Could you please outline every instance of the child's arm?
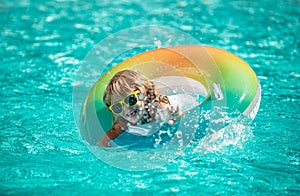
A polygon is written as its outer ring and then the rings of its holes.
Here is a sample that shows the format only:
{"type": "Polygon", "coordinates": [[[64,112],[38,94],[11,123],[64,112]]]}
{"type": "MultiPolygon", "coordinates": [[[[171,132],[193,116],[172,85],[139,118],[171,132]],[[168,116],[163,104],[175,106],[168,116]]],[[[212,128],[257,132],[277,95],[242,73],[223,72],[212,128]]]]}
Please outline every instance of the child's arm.
{"type": "Polygon", "coordinates": [[[106,134],[100,139],[96,145],[100,146],[109,147],[110,145],[110,141],[114,139],[120,135],[124,131],[119,124],[120,123],[116,123],[107,133],[106,131],[106,134]]]}

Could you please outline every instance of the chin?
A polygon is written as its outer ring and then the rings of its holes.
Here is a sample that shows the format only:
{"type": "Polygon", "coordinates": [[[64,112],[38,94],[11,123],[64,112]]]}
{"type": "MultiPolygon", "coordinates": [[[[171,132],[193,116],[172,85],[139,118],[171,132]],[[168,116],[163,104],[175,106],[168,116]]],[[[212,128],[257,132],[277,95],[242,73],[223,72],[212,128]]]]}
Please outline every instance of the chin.
{"type": "Polygon", "coordinates": [[[135,116],[133,117],[129,117],[128,119],[130,123],[135,124],[139,122],[141,118],[140,116],[135,116]]]}

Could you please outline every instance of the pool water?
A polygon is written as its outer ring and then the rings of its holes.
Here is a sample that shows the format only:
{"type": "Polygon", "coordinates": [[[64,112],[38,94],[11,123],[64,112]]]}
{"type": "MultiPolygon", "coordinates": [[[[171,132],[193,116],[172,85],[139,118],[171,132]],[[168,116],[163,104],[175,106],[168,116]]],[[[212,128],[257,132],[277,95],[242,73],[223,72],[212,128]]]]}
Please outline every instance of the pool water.
{"type": "MultiPolygon", "coordinates": [[[[139,0],[128,1],[69,0],[44,1],[40,0],[2,0],[0,4],[0,30],[1,124],[0,141],[1,159],[0,194],[38,195],[45,194],[56,195],[141,194],[170,193],[182,195],[257,195],[298,195],[300,191],[300,88],[299,27],[300,3],[296,0],[269,0],[253,2],[216,0],[207,1],[155,1],[147,2],[139,0]],[[244,127],[237,122],[232,125],[237,135],[229,135],[229,140],[223,138],[220,146],[197,147],[189,154],[183,154],[176,159],[160,168],[146,171],[127,171],[116,168],[102,162],[90,151],[82,140],[73,116],[72,97],[73,83],[77,76],[77,71],[88,52],[100,41],[106,37],[121,30],[141,25],[150,25],[167,26],[178,29],[192,36],[202,44],[222,48],[236,54],[249,63],[256,73],[260,81],[262,89],[261,106],[255,119],[252,123],[244,127]]],[[[118,43],[112,43],[117,47],[118,43]]]]}

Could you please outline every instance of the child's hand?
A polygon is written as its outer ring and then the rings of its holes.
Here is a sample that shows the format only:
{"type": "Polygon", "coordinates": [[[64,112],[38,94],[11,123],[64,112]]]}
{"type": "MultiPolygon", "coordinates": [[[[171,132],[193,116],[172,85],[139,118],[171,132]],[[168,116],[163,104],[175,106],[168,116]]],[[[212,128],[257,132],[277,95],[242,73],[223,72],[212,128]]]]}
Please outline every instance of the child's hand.
{"type": "Polygon", "coordinates": [[[170,106],[167,108],[168,116],[167,120],[168,124],[172,125],[173,124],[176,122],[180,121],[182,116],[188,111],[184,111],[180,113],[179,111],[179,107],[178,105],[175,109],[174,106],[170,106]]]}

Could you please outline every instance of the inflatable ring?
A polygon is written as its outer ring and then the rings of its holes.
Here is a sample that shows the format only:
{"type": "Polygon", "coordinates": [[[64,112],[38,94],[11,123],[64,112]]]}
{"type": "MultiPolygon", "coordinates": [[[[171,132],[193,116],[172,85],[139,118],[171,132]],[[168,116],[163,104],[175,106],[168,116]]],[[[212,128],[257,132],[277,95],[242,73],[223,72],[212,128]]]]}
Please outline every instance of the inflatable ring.
{"type": "Polygon", "coordinates": [[[171,77],[178,76],[187,78],[202,84],[205,89],[204,98],[200,105],[200,107],[208,110],[215,106],[222,105],[237,110],[244,115],[252,119],[256,116],[260,102],[260,98],[261,92],[260,85],[255,73],[247,63],[237,56],[227,51],[213,47],[205,46],[190,45],[188,46],[176,46],[156,49],[139,54],[124,61],[114,66],[101,76],[101,77],[94,85],[88,94],[84,102],[81,113],[81,125],[80,129],[82,138],[90,144],[95,145],[103,135],[107,131],[112,127],[112,114],[106,107],[103,102],[103,96],[106,86],[114,75],[118,72],[125,69],[138,70],[151,80],[163,77],[171,77]]]}

